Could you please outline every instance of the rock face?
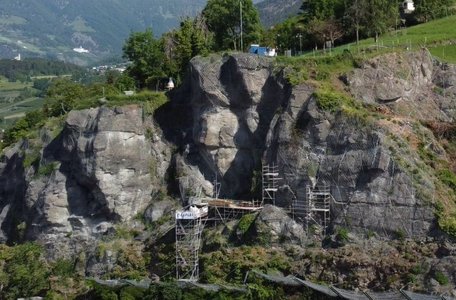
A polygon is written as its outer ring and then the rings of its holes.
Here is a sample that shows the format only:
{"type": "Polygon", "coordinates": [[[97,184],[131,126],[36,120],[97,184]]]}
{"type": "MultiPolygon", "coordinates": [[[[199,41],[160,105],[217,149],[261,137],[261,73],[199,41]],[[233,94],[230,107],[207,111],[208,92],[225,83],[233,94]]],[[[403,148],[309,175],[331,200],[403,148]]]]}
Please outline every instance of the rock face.
{"type": "MultiPolygon", "coordinates": [[[[390,55],[370,61],[346,76],[346,88],[358,99],[390,113],[395,118],[394,122],[383,119],[366,123],[343,113],[334,113],[321,110],[314,95],[316,85],[309,83],[292,87],[274,68],[269,58],[245,54],[193,58],[191,62],[189,76],[182,87],[170,93],[171,101],[156,112],[153,119],[136,106],[117,108],[101,108],[70,112],[66,119],[63,131],[54,139],[44,132],[41,138],[42,147],[35,163],[26,164],[33,147],[24,142],[7,151],[0,162],[0,237],[1,241],[37,240],[46,245],[54,256],[76,253],[99,237],[112,231],[117,223],[132,223],[137,214],[146,211],[147,219],[155,221],[173,208],[173,203],[158,201],[166,186],[190,195],[211,195],[215,192],[221,197],[248,200],[259,195],[255,192],[261,179],[261,165],[274,163],[278,165],[281,179],[275,203],[288,209],[293,201],[305,201],[307,188],[329,185],[332,197],[330,227],[343,226],[356,233],[376,232],[383,237],[402,235],[423,238],[435,233],[435,218],[432,195],[436,188],[417,152],[400,143],[407,132],[413,145],[413,130],[419,129],[427,139],[426,148],[439,158],[444,154],[431,132],[415,122],[412,117],[436,121],[455,122],[455,68],[432,61],[426,51],[412,54],[390,55]]],[[[258,219],[258,230],[273,232],[277,240],[285,231],[294,242],[303,240],[303,231],[282,212],[268,206],[258,219]],[[278,215],[279,222],[261,222],[263,215],[278,215]]]]}
{"type": "Polygon", "coordinates": [[[456,93],[455,84],[455,67],[433,61],[431,56],[426,49],[419,52],[395,53],[382,56],[369,60],[360,68],[349,74],[348,79],[350,90],[357,98],[369,103],[377,103],[381,104],[396,103],[393,107],[395,112],[401,114],[407,113],[411,117],[428,120],[452,121],[456,117],[454,103],[454,97],[456,93]]]}
{"type": "MultiPolygon", "coordinates": [[[[143,117],[143,110],[135,105],[112,109],[101,108],[70,112],[60,135],[43,148],[37,172],[33,172],[33,167],[26,170],[22,167],[24,157],[17,152],[15,157],[9,159],[1,179],[6,183],[1,186],[1,203],[9,203],[2,210],[10,208],[6,216],[17,213],[15,206],[23,207],[23,220],[26,224],[26,239],[37,239],[60,252],[75,253],[67,247],[81,248],[92,239],[107,232],[115,222],[129,222],[152,202],[151,195],[162,188],[164,176],[170,161],[170,148],[162,142],[152,121],[143,117]],[[44,167],[49,170],[45,175],[40,172],[44,167]]],[[[2,225],[2,229],[11,235],[16,229],[2,225]]]]}
{"type": "Polygon", "coordinates": [[[276,111],[288,97],[288,90],[284,83],[272,74],[270,60],[266,58],[256,57],[246,54],[238,54],[232,56],[222,57],[196,58],[192,60],[189,85],[184,87],[185,92],[178,92],[174,97],[175,101],[187,107],[187,111],[191,111],[190,121],[183,130],[188,137],[182,146],[186,150],[184,159],[188,165],[198,166],[198,171],[184,172],[182,177],[191,177],[206,178],[206,183],[194,183],[206,186],[212,185],[216,178],[221,184],[220,197],[242,197],[248,195],[250,191],[253,171],[259,167],[269,126],[276,111]]]}
{"type": "Polygon", "coordinates": [[[429,196],[435,192],[433,180],[423,173],[417,181],[410,169],[418,170],[421,159],[412,153],[405,154],[391,137],[397,134],[390,127],[398,127],[400,131],[413,130],[413,119],[454,121],[454,96],[451,85],[445,86],[446,99],[434,91],[444,83],[452,69],[434,62],[427,51],[397,55],[388,55],[368,62],[345,77],[348,88],[358,99],[399,116],[398,125],[384,124],[381,120],[366,124],[341,113],[337,114],[321,111],[314,96],[315,86],[309,83],[292,87],[273,72],[267,59],[243,54],[223,57],[196,58],[192,60],[189,84],[173,94],[174,103],[192,114],[187,116],[188,123],[181,129],[183,154],[179,162],[181,173],[192,191],[200,188],[207,194],[212,193],[211,186],[216,178],[221,184],[221,197],[250,198],[254,174],[260,174],[260,164],[278,164],[282,181],[275,203],[288,208],[295,199],[306,199],[306,187],[326,185],[331,187],[331,225],[347,227],[356,232],[375,231],[386,237],[393,237],[399,233],[416,237],[424,237],[434,233],[435,216],[429,196]],[[423,115],[423,106],[429,110],[423,115]]]}
{"type": "Polygon", "coordinates": [[[305,186],[324,185],[330,186],[333,199],[331,206],[333,225],[340,225],[358,231],[374,230],[390,236],[397,231],[402,231],[411,236],[426,236],[432,228],[434,217],[432,208],[416,195],[413,180],[397,163],[392,156],[389,143],[384,133],[379,130],[366,130],[351,122],[342,116],[330,116],[318,110],[315,99],[311,96],[305,100],[302,93],[292,101],[305,101],[304,108],[299,113],[290,108],[279,120],[272,134],[277,138],[272,140],[269,155],[270,162],[277,162],[285,179],[282,192],[278,193],[277,201],[283,205],[290,205],[294,195],[301,202],[307,197],[305,186]],[[288,135],[283,133],[292,131],[296,123],[301,132],[288,135]],[[289,189],[295,191],[291,196],[289,189]]]}

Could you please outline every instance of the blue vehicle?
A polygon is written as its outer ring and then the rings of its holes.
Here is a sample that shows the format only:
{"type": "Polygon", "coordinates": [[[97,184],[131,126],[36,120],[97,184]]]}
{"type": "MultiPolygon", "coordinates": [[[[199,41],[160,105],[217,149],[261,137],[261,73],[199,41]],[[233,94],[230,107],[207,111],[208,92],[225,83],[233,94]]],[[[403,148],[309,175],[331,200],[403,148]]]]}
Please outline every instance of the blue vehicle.
{"type": "Polygon", "coordinates": [[[256,54],[262,56],[266,56],[270,57],[277,56],[276,50],[274,48],[264,47],[259,46],[261,45],[255,44],[251,44],[251,45],[249,49],[249,53],[256,54]]]}

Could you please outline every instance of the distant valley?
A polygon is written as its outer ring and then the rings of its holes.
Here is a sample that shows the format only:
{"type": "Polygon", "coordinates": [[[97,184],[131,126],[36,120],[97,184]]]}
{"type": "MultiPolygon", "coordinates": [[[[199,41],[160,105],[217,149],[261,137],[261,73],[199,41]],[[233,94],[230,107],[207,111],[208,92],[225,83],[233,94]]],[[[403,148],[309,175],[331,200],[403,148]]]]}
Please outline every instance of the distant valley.
{"type": "MultiPolygon", "coordinates": [[[[62,60],[80,65],[88,65],[102,60],[120,56],[122,46],[125,40],[132,31],[139,31],[151,26],[157,38],[163,33],[178,25],[180,18],[187,16],[193,16],[202,10],[207,0],[171,0],[167,1],[153,0],[133,0],[129,1],[111,0],[99,0],[95,1],[83,0],[43,0],[29,1],[1,0],[0,5],[0,58],[13,58],[20,53],[23,57],[28,56],[36,56],[62,60]],[[87,49],[89,53],[73,51],[80,47],[87,49]]],[[[263,24],[268,27],[297,12],[301,1],[295,0],[255,0],[263,24]]]]}
{"type": "Polygon", "coordinates": [[[95,1],[83,0],[74,1],[68,0],[45,0],[27,1],[1,0],[0,5],[0,58],[11,58],[20,53],[24,56],[38,56],[59,59],[82,65],[97,61],[101,59],[119,55],[123,44],[130,32],[142,30],[148,27],[152,27],[156,37],[178,24],[180,18],[184,16],[194,16],[205,6],[206,0],[171,0],[167,1],[153,0],[133,0],[129,1],[109,0],[99,0],[95,1]],[[72,50],[80,46],[90,51],[87,53],[79,53],[72,50]]]}

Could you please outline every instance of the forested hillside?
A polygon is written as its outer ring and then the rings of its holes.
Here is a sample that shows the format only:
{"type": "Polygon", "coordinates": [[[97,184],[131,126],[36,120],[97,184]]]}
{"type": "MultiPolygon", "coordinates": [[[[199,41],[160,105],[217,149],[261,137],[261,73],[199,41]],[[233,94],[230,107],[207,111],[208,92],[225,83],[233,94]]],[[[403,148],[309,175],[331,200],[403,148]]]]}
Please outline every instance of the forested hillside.
{"type": "Polygon", "coordinates": [[[73,75],[85,72],[85,69],[75,65],[66,63],[59,61],[54,61],[37,58],[29,58],[22,61],[4,59],[0,59],[0,76],[6,77],[9,81],[13,82],[17,80],[22,81],[30,81],[31,77],[46,76],[58,76],[71,74],[73,75]]]}
{"type": "Polygon", "coordinates": [[[263,0],[255,6],[257,6],[262,24],[267,28],[277,24],[292,16],[297,15],[302,4],[302,0],[263,0]]]}
{"type": "Polygon", "coordinates": [[[206,0],[173,0],[167,1],[149,0],[116,1],[108,0],[88,1],[90,0],[70,1],[44,0],[26,1],[2,0],[0,4],[0,57],[11,58],[19,53],[59,58],[82,64],[120,53],[122,44],[131,31],[143,30],[147,27],[151,27],[156,35],[160,35],[178,24],[180,18],[184,16],[192,16],[201,10],[206,0]],[[90,50],[89,54],[79,54],[71,49],[80,46],[90,50]]]}

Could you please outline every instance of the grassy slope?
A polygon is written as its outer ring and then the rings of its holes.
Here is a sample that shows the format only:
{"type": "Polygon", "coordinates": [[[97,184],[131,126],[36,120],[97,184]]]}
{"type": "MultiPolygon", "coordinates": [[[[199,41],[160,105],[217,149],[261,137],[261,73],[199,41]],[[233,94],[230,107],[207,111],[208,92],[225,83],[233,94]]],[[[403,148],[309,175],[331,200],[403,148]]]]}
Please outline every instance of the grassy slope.
{"type": "MultiPolygon", "coordinates": [[[[397,31],[389,32],[379,37],[378,48],[387,50],[408,49],[416,50],[424,46],[428,48],[433,55],[447,62],[456,63],[456,15],[444,18],[397,31]]],[[[354,50],[364,50],[368,48],[376,49],[377,45],[372,37],[371,38],[360,41],[359,45],[352,43],[340,46],[333,49],[333,53],[342,53],[345,49],[354,50]]],[[[305,55],[307,56],[315,55],[311,52],[305,55]]]]}

